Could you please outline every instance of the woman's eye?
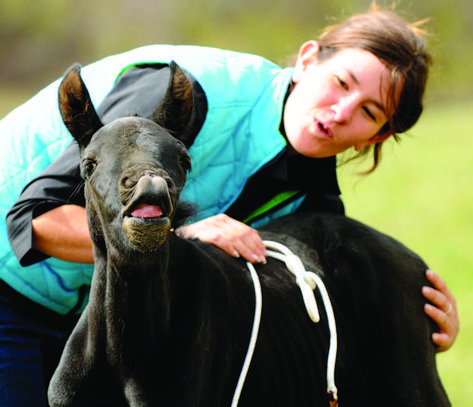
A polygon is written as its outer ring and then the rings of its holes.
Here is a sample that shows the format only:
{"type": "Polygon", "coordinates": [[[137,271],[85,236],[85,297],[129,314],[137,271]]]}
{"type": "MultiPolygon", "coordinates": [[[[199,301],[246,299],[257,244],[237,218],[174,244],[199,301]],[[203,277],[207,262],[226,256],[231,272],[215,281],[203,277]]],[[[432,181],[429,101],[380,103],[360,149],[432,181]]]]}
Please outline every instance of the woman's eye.
{"type": "Polygon", "coordinates": [[[376,121],[376,118],[372,113],[369,108],[365,107],[363,107],[363,109],[365,113],[368,117],[374,121],[376,121]]]}
{"type": "Polygon", "coordinates": [[[341,77],[337,75],[336,78],[336,80],[339,86],[341,86],[343,89],[348,90],[348,85],[341,77]]]}

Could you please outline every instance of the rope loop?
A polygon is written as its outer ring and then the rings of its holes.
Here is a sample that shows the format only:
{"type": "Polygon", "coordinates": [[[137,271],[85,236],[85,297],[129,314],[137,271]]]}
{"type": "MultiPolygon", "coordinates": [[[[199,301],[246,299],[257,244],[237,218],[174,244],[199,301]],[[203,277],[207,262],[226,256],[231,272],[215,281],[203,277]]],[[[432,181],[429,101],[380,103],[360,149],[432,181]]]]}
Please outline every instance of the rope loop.
{"type": "MultiPolygon", "coordinates": [[[[312,321],[316,323],[320,321],[320,317],[314,293],[315,288],[318,287],[324,304],[327,316],[330,333],[330,344],[327,365],[327,391],[330,397],[330,406],[338,406],[338,399],[334,376],[337,348],[337,333],[334,315],[329,296],[323,282],[318,275],[310,271],[306,271],[300,258],[292,253],[287,247],[279,243],[271,241],[262,241],[268,249],[278,250],[278,252],[268,251],[268,255],[277,259],[285,263],[289,271],[295,276],[296,282],[300,288],[302,295],[308,314],[312,321]]],[[[248,350],[236,389],[234,395],[231,406],[236,407],[238,403],[255,348],[258,334],[262,310],[262,295],[260,283],[258,276],[252,264],[248,262],[247,264],[254,285],[255,295],[255,312],[251,337],[248,350]]]]}
{"type": "Polygon", "coordinates": [[[306,271],[304,266],[299,257],[295,255],[285,246],[279,243],[270,241],[264,241],[265,246],[269,249],[278,250],[280,253],[269,251],[267,255],[276,258],[284,262],[289,271],[295,276],[296,283],[300,288],[304,303],[306,307],[309,316],[314,323],[318,323],[320,321],[320,317],[313,290],[314,291],[317,286],[317,276],[312,272],[306,271]]]}

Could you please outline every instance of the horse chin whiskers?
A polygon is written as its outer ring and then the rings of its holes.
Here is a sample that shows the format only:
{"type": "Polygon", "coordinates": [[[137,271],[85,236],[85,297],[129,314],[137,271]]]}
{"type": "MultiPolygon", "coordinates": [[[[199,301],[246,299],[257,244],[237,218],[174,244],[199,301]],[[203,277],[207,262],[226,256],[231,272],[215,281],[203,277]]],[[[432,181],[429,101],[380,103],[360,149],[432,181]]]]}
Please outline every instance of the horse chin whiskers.
{"type": "Polygon", "coordinates": [[[171,228],[171,221],[166,215],[158,218],[146,218],[148,219],[137,218],[126,216],[123,220],[123,229],[128,240],[140,251],[144,253],[150,253],[159,249],[166,240],[171,228]]]}

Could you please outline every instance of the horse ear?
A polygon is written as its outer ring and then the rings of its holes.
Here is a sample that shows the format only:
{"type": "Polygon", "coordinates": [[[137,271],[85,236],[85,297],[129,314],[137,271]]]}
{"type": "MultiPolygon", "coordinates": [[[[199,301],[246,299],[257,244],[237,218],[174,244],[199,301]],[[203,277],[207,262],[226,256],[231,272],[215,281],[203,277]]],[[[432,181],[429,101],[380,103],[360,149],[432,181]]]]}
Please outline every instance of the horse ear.
{"type": "Polygon", "coordinates": [[[189,133],[195,116],[193,106],[193,89],[192,84],[182,69],[173,61],[170,62],[170,72],[171,72],[169,84],[165,94],[153,116],[153,121],[173,134],[178,139],[188,146],[187,139],[193,136],[189,133]]]}
{"type": "Polygon", "coordinates": [[[67,71],[59,87],[59,92],[58,96],[59,102],[59,108],[63,121],[70,132],[81,148],[87,147],[94,133],[100,129],[103,125],[94,108],[88,91],[80,73],[81,68],[79,64],[74,64],[67,71]]]}

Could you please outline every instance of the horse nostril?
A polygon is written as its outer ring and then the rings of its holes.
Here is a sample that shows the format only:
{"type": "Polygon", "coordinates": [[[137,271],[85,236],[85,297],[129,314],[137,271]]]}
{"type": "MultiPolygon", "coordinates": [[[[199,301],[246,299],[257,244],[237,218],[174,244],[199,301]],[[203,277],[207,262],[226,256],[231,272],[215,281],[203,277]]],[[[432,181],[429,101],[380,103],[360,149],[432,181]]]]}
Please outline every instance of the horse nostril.
{"type": "Polygon", "coordinates": [[[133,188],[133,187],[136,183],[129,177],[123,177],[120,181],[120,186],[126,189],[133,188]]]}

